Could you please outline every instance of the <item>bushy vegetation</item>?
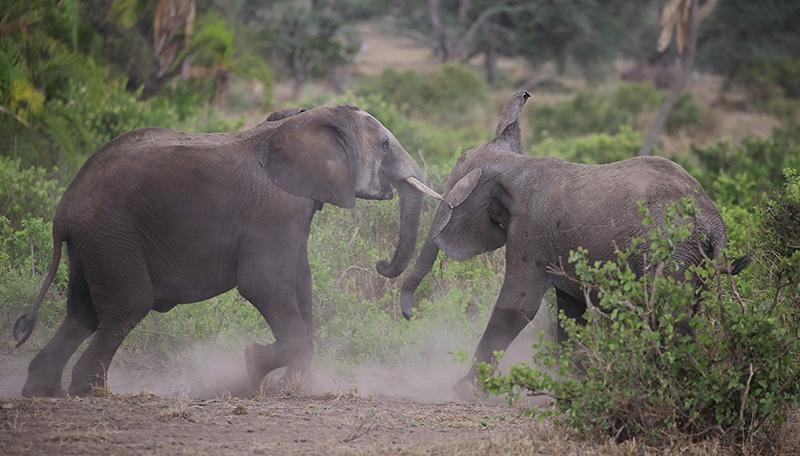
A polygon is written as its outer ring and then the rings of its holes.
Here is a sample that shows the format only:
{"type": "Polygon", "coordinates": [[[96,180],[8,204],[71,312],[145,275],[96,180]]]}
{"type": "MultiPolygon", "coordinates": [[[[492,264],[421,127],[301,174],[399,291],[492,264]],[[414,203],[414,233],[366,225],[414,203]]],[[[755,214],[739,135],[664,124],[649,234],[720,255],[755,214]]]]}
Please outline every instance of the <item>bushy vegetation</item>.
{"type": "Polygon", "coordinates": [[[531,147],[530,154],[540,156],[556,156],[569,161],[585,163],[607,163],[633,157],[638,150],[642,143],[641,135],[629,127],[622,125],[618,132],[613,134],[601,133],[575,137],[559,138],[547,138],[531,147]]]}
{"type": "Polygon", "coordinates": [[[800,59],[786,56],[778,57],[758,57],[741,63],[737,71],[728,77],[728,83],[739,88],[748,94],[747,102],[752,108],[773,114],[779,117],[796,120],[797,116],[800,111],[800,59]]]}
{"type": "MultiPolygon", "coordinates": [[[[623,127],[641,128],[644,117],[652,115],[667,95],[648,84],[622,84],[609,93],[585,90],[577,92],[570,101],[554,104],[538,106],[528,114],[529,124],[536,141],[551,137],[560,138],[599,133],[615,134],[623,127]]],[[[672,134],[684,129],[701,129],[705,120],[699,107],[693,102],[689,94],[683,93],[679,99],[666,123],[666,130],[672,134]]]]}
{"type": "Polygon", "coordinates": [[[763,200],[767,191],[777,188],[784,179],[783,170],[789,167],[800,170],[800,143],[790,135],[778,133],[769,138],[761,139],[751,138],[739,144],[720,142],[705,147],[693,146],[691,153],[683,160],[686,167],[708,192],[713,195],[716,202],[727,207],[738,206],[749,207],[763,200]]]}
{"type": "Polygon", "coordinates": [[[378,76],[364,80],[355,92],[359,94],[380,94],[388,101],[398,106],[405,115],[414,114],[452,124],[461,122],[488,100],[488,88],[486,83],[478,73],[464,65],[445,64],[430,74],[420,74],[414,71],[399,71],[388,69],[378,76]]]}

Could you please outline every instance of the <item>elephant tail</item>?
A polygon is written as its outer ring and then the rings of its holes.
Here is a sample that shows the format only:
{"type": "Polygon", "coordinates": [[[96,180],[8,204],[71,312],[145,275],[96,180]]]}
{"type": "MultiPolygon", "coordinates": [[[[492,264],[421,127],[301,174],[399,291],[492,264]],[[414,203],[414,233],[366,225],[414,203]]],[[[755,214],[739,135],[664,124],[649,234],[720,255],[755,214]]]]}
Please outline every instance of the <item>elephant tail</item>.
{"type": "Polygon", "coordinates": [[[13,335],[18,347],[25,343],[32,333],[35,325],[38,312],[40,306],[43,301],[48,290],[54,280],[59,265],[62,252],[62,245],[63,239],[56,229],[54,224],[53,237],[53,255],[49,267],[48,273],[43,281],[37,297],[26,313],[22,314],[16,321],[13,328],[13,335]]]}
{"type": "MultiPolygon", "coordinates": [[[[710,257],[715,259],[721,257],[726,245],[726,236],[712,235],[710,241],[711,241],[707,253],[710,257]]],[[[752,261],[752,254],[746,254],[735,259],[723,272],[732,275],[737,275],[745,269],[752,261]]]]}

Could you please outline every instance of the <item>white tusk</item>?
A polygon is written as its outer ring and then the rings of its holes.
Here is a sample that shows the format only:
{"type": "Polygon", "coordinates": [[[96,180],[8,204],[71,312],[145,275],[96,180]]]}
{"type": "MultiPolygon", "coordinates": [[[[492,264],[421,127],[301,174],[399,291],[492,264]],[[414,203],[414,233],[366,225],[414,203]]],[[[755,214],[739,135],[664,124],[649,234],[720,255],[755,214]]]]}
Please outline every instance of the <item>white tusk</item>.
{"type": "Polygon", "coordinates": [[[441,200],[443,199],[441,195],[430,188],[416,178],[412,176],[406,179],[406,182],[427,195],[437,199],[441,200]]]}

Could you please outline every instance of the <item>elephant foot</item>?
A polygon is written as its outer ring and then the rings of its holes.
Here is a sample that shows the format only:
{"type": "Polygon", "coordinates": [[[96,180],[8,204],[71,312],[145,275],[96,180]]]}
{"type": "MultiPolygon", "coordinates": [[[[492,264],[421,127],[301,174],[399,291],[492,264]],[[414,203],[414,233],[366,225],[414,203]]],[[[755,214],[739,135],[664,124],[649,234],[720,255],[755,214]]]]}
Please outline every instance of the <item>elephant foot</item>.
{"type": "Polygon", "coordinates": [[[308,367],[301,368],[289,366],[279,383],[280,387],[282,391],[301,393],[302,392],[311,392],[316,390],[318,386],[318,383],[308,367]]]}
{"type": "Polygon", "coordinates": [[[250,343],[245,349],[245,360],[247,373],[251,387],[253,392],[258,392],[261,384],[267,373],[267,358],[270,353],[270,347],[256,343],[250,343]]]}
{"type": "Polygon", "coordinates": [[[111,392],[106,381],[98,375],[93,377],[92,380],[87,381],[83,381],[73,378],[68,390],[69,396],[76,397],[99,396],[107,396],[111,394],[111,392]]]}
{"type": "Polygon", "coordinates": [[[472,401],[485,400],[488,396],[484,389],[478,385],[474,376],[468,374],[460,379],[453,387],[453,389],[459,399],[467,401],[472,401]]]}
{"type": "Polygon", "coordinates": [[[29,381],[23,386],[22,393],[22,397],[53,397],[58,398],[65,397],[66,393],[60,384],[54,385],[41,385],[33,384],[29,381]]]}

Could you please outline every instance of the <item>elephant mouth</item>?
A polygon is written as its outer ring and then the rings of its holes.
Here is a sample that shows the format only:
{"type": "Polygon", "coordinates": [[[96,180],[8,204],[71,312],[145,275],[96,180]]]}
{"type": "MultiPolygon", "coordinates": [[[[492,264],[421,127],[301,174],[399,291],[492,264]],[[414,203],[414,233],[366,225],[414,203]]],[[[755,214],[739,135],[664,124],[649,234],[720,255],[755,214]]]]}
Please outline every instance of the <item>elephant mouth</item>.
{"type": "MultiPolygon", "coordinates": [[[[364,191],[358,192],[357,197],[362,199],[373,200],[389,200],[393,199],[395,192],[394,188],[386,183],[380,190],[372,191],[364,191]]],[[[411,176],[396,182],[391,183],[396,187],[405,183],[408,184],[425,195],[441,200],[442,196],[423,183],[415,177],[411,176]]]]}
{"type": "Polygon", "coordinates": [[[373,191],[364,192],[364,191],[357,193],[357,197],[361,199],[370,200],[391,200],[394,196],[394,189],[388,186],[379,190],[373,191]]]}

